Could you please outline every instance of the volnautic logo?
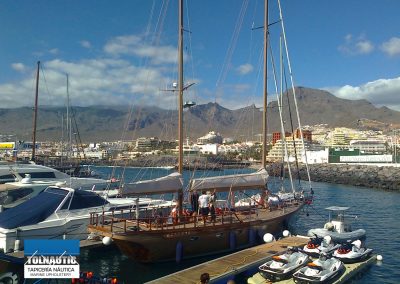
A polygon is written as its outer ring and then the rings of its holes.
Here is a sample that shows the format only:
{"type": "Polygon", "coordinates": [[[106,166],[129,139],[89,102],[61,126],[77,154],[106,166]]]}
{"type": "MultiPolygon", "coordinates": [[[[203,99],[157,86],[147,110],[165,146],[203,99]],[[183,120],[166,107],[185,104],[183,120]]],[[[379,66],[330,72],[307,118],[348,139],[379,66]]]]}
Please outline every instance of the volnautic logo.
{"type": "Polygon", "coordinates": [[[24,271],[24,278],[79,278],[79,267],[78,258],[80,251],[79,244],[79,240],[24,240],[24,247],[25,260],[24,271]]]}

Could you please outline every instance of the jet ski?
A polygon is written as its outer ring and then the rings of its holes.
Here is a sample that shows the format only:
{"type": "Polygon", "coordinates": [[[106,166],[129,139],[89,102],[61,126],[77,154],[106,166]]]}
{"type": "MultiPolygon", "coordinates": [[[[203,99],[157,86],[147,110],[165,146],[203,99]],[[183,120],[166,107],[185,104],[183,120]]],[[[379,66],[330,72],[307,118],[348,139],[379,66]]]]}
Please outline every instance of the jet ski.
{"type": "Polygon", "coordinates": [[[328,254],[332,252],[340,247],[340,244],[335,244],[332,242],[332,238],[330,236],[320,237],[316,235],[312,238],[311,238],[309,242],[304,246],[303,251],[307,254],[313,257],[319,257],[320,253],[324,253],[328,254]]]}
{"type": "Polygon", "coordinates": [[[331,283],[337,278],[344,272],[345,268],[344,264],[338,259],[333,257],[329,257],[325,254],[321,254],[319,259],[309,263],[298,271],[293,274],[293,278],[296,283],[331,283]]]}
{"type": "Polygon", "coordinates": [[[280,255],[273,256],[271,260],[265,263],[259,267],[259,271],[262,276],[267,279],[273,281],[278,281],[290,278],[293,273],[299,268],[305,266],[310,260],[309,256],[301,252],[296,248],[289,248],[286,252],[280,255]]]}
{"type": "Polygon", "coordinates": [[[362,261],[366,259],[370,256],[373,251],[372,249],[368,248],[362,247],[362,242],[359,240],[357,240],[351,243],[344,244],[337,249],[332,255],[339,259],[344,263],[354,263],[362,261]]]}

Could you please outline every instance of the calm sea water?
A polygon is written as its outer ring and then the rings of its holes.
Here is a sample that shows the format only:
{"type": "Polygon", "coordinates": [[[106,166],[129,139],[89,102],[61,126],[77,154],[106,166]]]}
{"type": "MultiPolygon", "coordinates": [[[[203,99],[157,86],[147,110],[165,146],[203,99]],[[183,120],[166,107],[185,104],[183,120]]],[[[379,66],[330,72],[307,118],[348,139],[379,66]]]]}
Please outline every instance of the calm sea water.
{"type": "MultiPolygon", "coordinates": [[[[291,225],[292,232],[298,234],[305,234],[311,228],[323,226],[327,219],[327,212],[324,208],[334,205],[351,207],[349,214],[357,216],[353,222],[353,226],[367,229],[367,245],[383,256],[383,263],[375,264],[350,283],[400,283],[400,192],[391,192],[374,189],[323,183],[312,183],[316,198],[314,204],[301,212],[291,225]]],[[[101,276],[115,276],[125,283],[142,283],[200,263],[210,259],[206,258],[185,261],[181,264],[171,263],[162,263],[146,265],[136,263],[121,254],[115,247],[103,247],[95,250],[83,250],[81,258],[81,269],[86,271],[90,270],[101,276]]],[[[158,177],[168,174],[168,171],[160,169],[148,169],[126,168],[125,173],[125,178],[135,180],[158,177]]],[[[228,174],[252,171],[248,169],[242,170],[227,170],[215,172],[209,172],[199,171],[194,174],[196,176],[228,174]]],[[[93,169],[105,176],[110,176],[112,168],[102,167],[97,167],[93,169]]],[[[184,177],[188,178],[194,173],[185,171],[184,177]]],[[[120,167],[114,175],[117,176],[122,174],[120,167]]],[[[303,184],[305,189],[307,184],[303,184]]]]}

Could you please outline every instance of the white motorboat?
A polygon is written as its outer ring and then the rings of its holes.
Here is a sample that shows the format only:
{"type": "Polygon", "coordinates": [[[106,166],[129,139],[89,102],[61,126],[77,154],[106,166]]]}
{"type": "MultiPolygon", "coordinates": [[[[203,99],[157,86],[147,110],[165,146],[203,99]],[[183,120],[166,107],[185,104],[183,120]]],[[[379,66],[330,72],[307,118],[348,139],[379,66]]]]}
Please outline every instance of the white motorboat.
{"type": "Polygon", "coordinates": [[[32,180],[45,180],[52,179],[50,180],[58,179],[62,179],[66,180],[71,177],[65,173],[59,171],[55,169],[44,166],[31,163],[13,163],[7,162],[9,163],[0,163],[0,184],[7,182],[13,182],[16,178],[15,173],[23,177],[27,174],[29,174],[32,180]]]}
{"type": "Polygon", "coordinates": [[[324,228],[320,228],[312,229],[308,231],[308,236],[312,237],[317,236],[322,238],[326,236],[330,236],[333,242],[338,243],[343,243],[360,239],[365,239],[366,235],[366,231],[363,229],[352,230],[351,225],[348,223],[344,213],[350,208],[348,207],[331,206],[331,207],[326,208],[329,212],[329,218],[328,222],[324,226],[324,228]]]}
{"type": "Polygon", "coordinates": [[[7,252],[20,247],[24,239],[84,239],[88,237],[87,226],[89,224],[91,213],[103,213],[115,216],[124,209],[133,209],[131,210],[125,210],[125,214],[135,215],[139,213],[139,217],[146,217],[151,214],[158,213],[163,210],[168,211],[175,203],[157,199],[143,198],[139,199],[133,198],[115,198],[105,199],[90,191],[80,190],[76,190],[71,188],[51,186],[47,188],[36,196],[17,206],[7,210],[0,214],[0,248],[7,252]]]}
{"type": "Polygon", "coordinates": [[[18,181],[12,182],[8,182],[4,184],[0,184],[0,204],[4,209],[13,207],[24,202],[29,199],[35,196],[49,186],[60,185],[72,188],[86,190],[93,190],[100,195],[107,194],[112,195],[109,189],[115,187],[115,184],[108,180],[93,178],[83,178],[71,177],[63,173],[57,178],[39,180],[32,178],[30,174],[26,174],[23,179],[18,173],[14,172],[13,174],[18,181]]]}

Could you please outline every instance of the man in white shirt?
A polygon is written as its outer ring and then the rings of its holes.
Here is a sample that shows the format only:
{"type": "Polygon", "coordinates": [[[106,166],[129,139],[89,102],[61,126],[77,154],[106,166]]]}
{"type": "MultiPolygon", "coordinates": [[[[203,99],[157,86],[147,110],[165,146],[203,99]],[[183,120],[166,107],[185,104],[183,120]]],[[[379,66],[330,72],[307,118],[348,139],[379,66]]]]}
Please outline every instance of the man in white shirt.
{"type": "Polygon", "coordinates": [[[198,200],[199,201],[199,205],[200,213],[201,214],[203,218],[203,219],[204,224],[206,221],[206,219],[209,213],[209,208],[210,198],[209,194],[208,196],[204,190],[198,200]]]}

